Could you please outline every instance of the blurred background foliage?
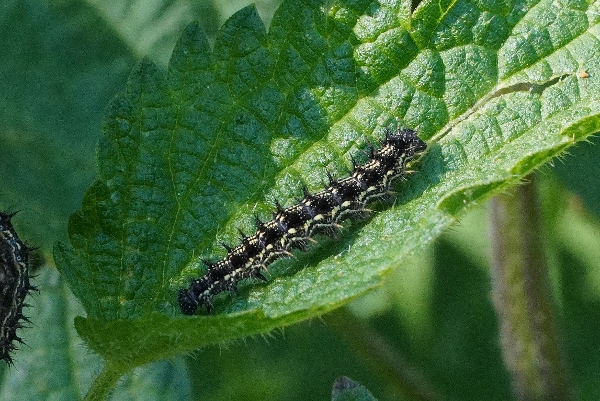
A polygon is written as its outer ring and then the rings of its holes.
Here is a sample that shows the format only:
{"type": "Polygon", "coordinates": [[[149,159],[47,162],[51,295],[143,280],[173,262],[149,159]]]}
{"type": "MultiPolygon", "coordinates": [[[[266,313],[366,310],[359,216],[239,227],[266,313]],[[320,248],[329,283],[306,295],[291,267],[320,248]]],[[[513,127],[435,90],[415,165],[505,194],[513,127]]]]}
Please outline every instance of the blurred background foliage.
{"type": "MultiPolygon", "coordinates": [[[[496,319],[490,300],[489,268],[490,264],[486,209],[484,204],[436,242],[432,248],[409,265],[398,268],[381,289],[320,320],[307,322],[268,336],[201,350],[192,355],[140,368],[123,380],[111,399],[148,399],[152,390],[158,399],[247,400],[329,400],[332,382],[339,376],[346,375],[364,384],[380,400],[419,399],[500,400],[511,399],[510,382],[501,358],[496,319]]],[[[185,24],[199,19],[212,41],[225,19],[251,1],[207,0],[113,0],[4,0],[0,6],[0,165],[0,209],[23,210],[14,223],[24,238],[40,249],[48,269],[53,269],[51,250],[55,240],[66,240],[67,217],[79,208],[84,191],[95,180],[95,150],[104,111],[111,97],[124,89],[129,71],[144,56],[166,69],[170,53],[185,24]]],[[[578,400],[600,399],[600,281],[600,183],[600,152],[595,139],[575,147],[571,154],[538,172],[554,293],[578,400]]],[[[254,1],[267,26],[280,0],[254,1]]],[[[90,370],[80,378],[84,390],[101,363],[91,355],[90,370]]],[[[52,312],[70,316],[82,312],[73,301],[69,310],[52,312]]],[[[2,367],[4,387],[12,373],[2,367]]],[[[39,279],[56,278],[54,273],[43,273],[39,279]]],[[[34,330],[41,330],[41,322],[34,320],[34,330]]]]}

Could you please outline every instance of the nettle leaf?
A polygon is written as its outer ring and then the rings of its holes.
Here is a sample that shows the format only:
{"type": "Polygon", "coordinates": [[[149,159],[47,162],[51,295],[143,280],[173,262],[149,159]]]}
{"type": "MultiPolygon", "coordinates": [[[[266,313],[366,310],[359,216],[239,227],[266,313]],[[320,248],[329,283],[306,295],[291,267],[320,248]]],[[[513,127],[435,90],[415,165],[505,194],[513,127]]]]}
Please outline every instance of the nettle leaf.
{"type": "Polygon", "coordinates": [[[69,223],[70,245],[58,244],[55,249],[56,263],[88,314],[76,319],[77,330],[91,348],[107,359],[107,366],[122,371],[144,363],[231,339],[264,332],[327,312],[381,284],[386,273],[429,244],[464,211],[515,184],[526,175],[600,127],[600,54],[597,50],[600,9],[583,1],[500,2],[423,2],[411,15],[408,2],[340,1],[328,10],[323,0],[285,1],[277,12],[267,33],[253,6],[239,11],[221,29],[212,51],[200,26],[188,25],[174,51],[165,77],[150,62],[144,61],[132,72],[126,92],[113,101],[106,117],[98,154],[99,176],[69,223]],[[177,291],[204,272],[200,258],[217,259],[225,254],[218,241],[236,245],[239,229],[252,233],[254,213],[269,219],[275,199],[289,206],[299,198],[303,182],[316,191],[326,182],[327,169],[340,176],[350,171],[352,157],[361,158],[361,151],[383,136],[383,128],[393,122],[416,129],[430,147],[411,175],[397,186],[397,203],[378,212],[367,222],[350,224],[337,240],[321,238],[311,252],[273,263],[268,283],[246,283],[237,295],[219,295],[213,315],[182,316],[176,301],[177,291]]]}

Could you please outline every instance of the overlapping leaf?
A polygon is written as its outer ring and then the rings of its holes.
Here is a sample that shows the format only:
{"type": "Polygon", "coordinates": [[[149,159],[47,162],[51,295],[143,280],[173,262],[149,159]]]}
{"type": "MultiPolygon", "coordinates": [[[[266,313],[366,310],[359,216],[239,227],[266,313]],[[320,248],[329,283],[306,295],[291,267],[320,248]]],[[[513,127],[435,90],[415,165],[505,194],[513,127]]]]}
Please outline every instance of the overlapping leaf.
{"type": "Polygon", "coordinates": [[[114,100],[105,121],[99,155],[100,175],[86,194],[81,211],[72,216],[69,229],[71,245],[57,245],[55,259],[89,316],[76,321],[79,332],[93,348],[115,364],[132,366],[216,342],[265,331],[328,311],[380,284],[384,274],[430,242],[463,211],[512,184],[576,141],[598,130],[599,87],[597,78],[598,10],[583,2],[505,2],[500,5],[464,1],[423,3],[412,16],[401,2],[341,1],[327,11],[323,1],[287,1],[279,9],[267,34],[253,7],[240,11],[222,28],[212,51],[199,27],[188,26],[174,51],[166,77],[145,61],[132,73],[126,93],[114,100]],[[322,239],[326,246],[273,265],[270,283],[243,287],[239,296],[218,298],[215,316],[182,317],[175,302],[177,290],[204,269],[198,259],[223,256],[217,240],[236,243],[237,227],[250,233],[254,214],[268,218],[275,199],[289,205],[299,197],[303,183],[318,190],[328,170],[343,175],[368,142],[381,137],[383,128],[392,122],[418,129],[422,138],[429,141],[429,150],[414,174],[398,186],[397,204],[375,215],[368,224],[354,224],[336,241],[322,239]]]}

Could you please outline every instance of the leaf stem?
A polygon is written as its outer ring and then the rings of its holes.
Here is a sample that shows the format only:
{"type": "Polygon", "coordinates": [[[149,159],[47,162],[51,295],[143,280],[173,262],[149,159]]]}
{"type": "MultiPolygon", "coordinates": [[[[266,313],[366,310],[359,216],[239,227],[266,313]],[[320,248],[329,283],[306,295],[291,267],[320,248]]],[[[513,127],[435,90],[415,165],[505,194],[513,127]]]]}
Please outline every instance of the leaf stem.
{"type": "Polygon", "coordinates": [[[108,362],[107,362],[101,372],[95,379],[83,400],[84,401],[102,401],[107,400],[110,393],[115,387],[118,380],[124,374],[123,370],[108,362]]]}
{"type": "Polygon", "coordinates": [[[500,323],[500,333],[504,359],[508,369],[512,376],[516,396],[519,401],[569,400],[573,398],[559,336],[552,299],[546,260],[543,247],[539,208],[534,177],[530,175],[529,182],[518,187],[513,193],[500,195],[492,199],[490,206],[490,216],[492,243],[492,287],[494,304],[500,323]]]}
{"type": "Polygon", "coordinates": [[[341,308],[325,317],[328,326],[347,342],[363,359],[384,377],[397,389],[409,399],[423,401],[440,401],[444,399],[433,387],[419,370],[413,366],[383,337],[378,333],[370,328],[346,308],[341,308]]]}

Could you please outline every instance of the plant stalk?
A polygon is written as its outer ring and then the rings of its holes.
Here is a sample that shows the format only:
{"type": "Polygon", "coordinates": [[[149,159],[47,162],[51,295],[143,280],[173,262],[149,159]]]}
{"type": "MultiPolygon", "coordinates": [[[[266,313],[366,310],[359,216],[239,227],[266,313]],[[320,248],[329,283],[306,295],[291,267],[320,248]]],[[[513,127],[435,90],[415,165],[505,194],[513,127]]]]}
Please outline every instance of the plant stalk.
{"type": "Polygon", "coordinates": [[[103,401],[107,400],[111,392],[115,387],[119,379],[124,373],[122,370],[114,368],[115,367],[106,361],[104,368],[94,380],[89,390],[83,399],[83,401],[103,401]]]}
{"type": "Polygon", "coordinates": [[[544,251],[540,208],[538,202],[534,177],[530,175],[528,183],[518,186],[514,192],[497,196],[490,202],[490,219],[492,243],[492,282],[493,302],[499,319],[501,344],[505,363],[511,375],[516,398],[520,401],[573,400],[573,397],[556,322],[546,258],[544,251]]]}
{"type": "Polygon", "coordinates": [[[328,326],[344,339],[347,343],[393,387],[408,399],[418,401],[442,401],[444,398],[415,366],[411,365],[384,337],[369,327],[346,308],[341,308],[335,312],[324,317],[328,326]]]}

